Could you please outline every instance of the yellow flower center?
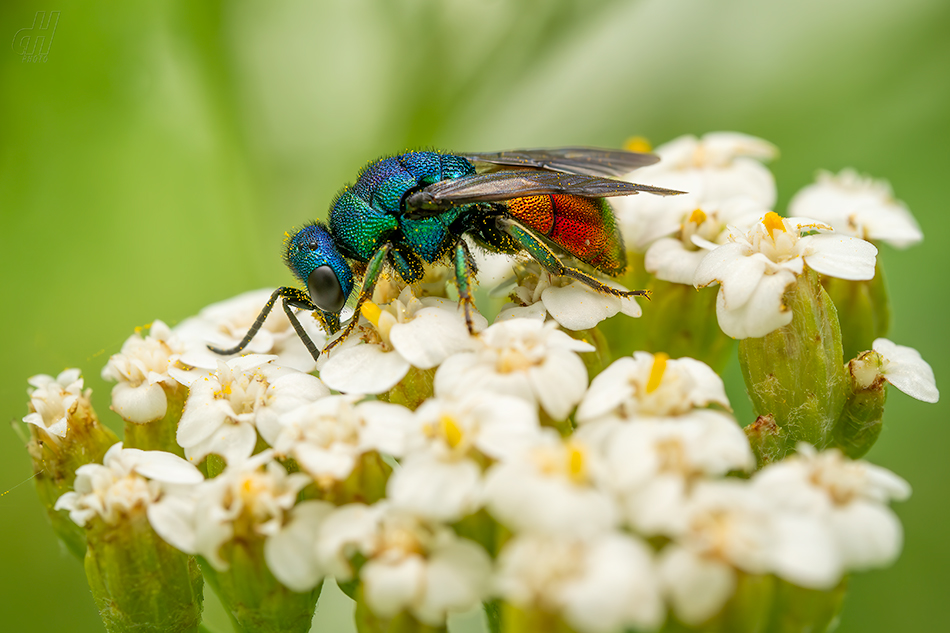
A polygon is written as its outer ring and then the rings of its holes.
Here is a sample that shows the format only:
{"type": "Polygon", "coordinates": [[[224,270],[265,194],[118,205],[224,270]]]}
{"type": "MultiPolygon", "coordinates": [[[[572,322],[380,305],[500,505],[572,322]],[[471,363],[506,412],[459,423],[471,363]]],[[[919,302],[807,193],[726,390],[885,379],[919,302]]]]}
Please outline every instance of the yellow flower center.
{"type": "Polygon", "coordinates": [[[763,218],[763,223],[770,234],[774,239],[774,234],[776,231],[787,232],[783,219],[777,213],[769,211],[763,218]]]}
{"type": "Polygon", "coordinates": [[[638,136],[633,136],[626,140],[623,146],[624,150],[635,152],[648,153],[652,151],[652,147],[650,143],[646,138],[638,136]]]}
{"type": "Polygon", "coordinates": [[[646,388],[646,393],[653,393],[659,387],[665,372],[669,355],[665,353],[660,352],[654,355],[654,360],[647,383],[646,388]]]}
{"type": "Polygon", "coordinates": [[[707,219],[707,215],[701,209],[697,208],[698,209],[693,210],[687,220],[688,223],[693,223],[697,225],[701,225],[707,219]]]}

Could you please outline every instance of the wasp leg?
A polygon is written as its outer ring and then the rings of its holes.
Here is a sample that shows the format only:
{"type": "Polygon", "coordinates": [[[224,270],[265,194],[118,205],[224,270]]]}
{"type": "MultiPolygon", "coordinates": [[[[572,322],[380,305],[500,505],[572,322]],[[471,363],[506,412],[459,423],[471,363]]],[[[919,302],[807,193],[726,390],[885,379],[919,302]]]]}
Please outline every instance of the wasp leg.
{"type": "Polygon", "coordinates": [[[553,251],[537,237],[529,231],[518,224],[509,220],[502,224],[503,229],[544,268],[553,274],[573,278],[604,294],[621,297],[637,296],[650,297],[650,290],[639,290],[625,291],[609,286],[580,270],[563,265],[553,251]]]}
{"type": "Polygon", "coordinates": [[[362,305],[372,297],[374,288],[379,278],[391,246],[386,243],[374,253],[367,265],[360,292],[355,306],[353,315],[338,337],[328,342],[323,349],[326,353],[349,336],[358,323],[362,305]]]}
{"type": "Polygon", "coordinates": [[[287,314],[296,332],[315,360],[320,355],[315,345],[290,309],[291,306],[297,307],[309,310],[319,310],[304,292],[296,288],[288,287],[280,287],[274,291],[242,340],[235,346],[229,349],[222,349],[209,345],[208,349],[215,353],[222,355],[234,355],[245,349],[260,329],[278,299],[283,299],[283,309],[287,314]]]}
{"type": "Polygon", "coordinates": [[[471,287],[477,271],[477,267],[465,241],[461,239],[457,243],[453,262],[455,271],[455,279],[459,297],[459,301],[463,306],[467,328],[470,334],[475,334],[472,316],[472,311],[474,307],[474,300],[471,287]]]}

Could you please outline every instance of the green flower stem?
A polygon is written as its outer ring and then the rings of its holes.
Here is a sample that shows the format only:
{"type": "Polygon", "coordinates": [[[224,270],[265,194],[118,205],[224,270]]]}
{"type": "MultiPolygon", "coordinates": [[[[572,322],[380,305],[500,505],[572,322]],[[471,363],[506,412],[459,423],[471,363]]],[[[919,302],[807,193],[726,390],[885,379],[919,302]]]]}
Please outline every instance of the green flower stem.
{"type": "Polygon", "coordinates": [[[175,388],[168,388],[163,386],[168,402],[165,416],[158,420],[143,424],[126,421],[125,426],[123,444],[125,448],[137,448],[143,450],[158,450],[170,452],[184,458],[184,449],[178,445],[176,438],[177,429],[188,394],[188,389],[183,386],[175,388]]]}
{"type": "Polygon", "coordinates": [[[263,551],[263,539],[251,536],[245,538],[237,538],[223,546],[222,556],[231,564],[227,571],[219,572],[203,560],[201,567],[207,580],[228,612],[236,633],[306,633],[310,630],[313,616],[322,585],[304,593],[293,592],[277,580],[266,566],[263,551]]]}
{"type": "Polygon", "coordinates": [[[57,511],[53,509],[56,502],[62,494],[73,489],[76,471],[80,466],[90,463],[100,463],[109,447],[118,442],[118,437],[107,427],[101,424],[88,399],[81,396],[75,410],[69,414],[68,430],[65,438],[51,438],[44,430],[29,424],[31,438],[27,445],[33,468],[35,485],[39,498],[45,509],[54,531],[72,554],[81,559],[86,555],[86,530],[72,521],[65,510],[57,511]]]}
{"type": "Polygon", "coordinates": [[[807,269],[783,298],[793,315],[791,323],[760,338],[743,339],[739,345],[739,361],[756,416],[771,416],[783,441],[780,443],[782,454],[794,448],[797,442],[806,441],[820,449],[828,445],[845,402],[847,387],[842,357],[841,336],[834,304],[819,282],[818,275],[807,269]]]}
{"type": "Polygon", "coordinates": [[[891,318],[891,310],[885,278],[878,257],[874,279],[863,281],[852,281],[829,277],[823,278],[822,283],[837,308],[841,325],[844,360],[855,358],[860,352],[871,349],[874,339],[887,336],[891,318]]]}
{"type": "Polygon", "coordinates": [[[90,525],[84,567],[93,596],[106,630],[110,633],[141,632],[181,632],[198,631],[203,601],[203,584],[201,574],[195,559],[165,543],[151,528],[143,510],[139,509],[120,524],[113,527],[96,518],[90,525]]]}

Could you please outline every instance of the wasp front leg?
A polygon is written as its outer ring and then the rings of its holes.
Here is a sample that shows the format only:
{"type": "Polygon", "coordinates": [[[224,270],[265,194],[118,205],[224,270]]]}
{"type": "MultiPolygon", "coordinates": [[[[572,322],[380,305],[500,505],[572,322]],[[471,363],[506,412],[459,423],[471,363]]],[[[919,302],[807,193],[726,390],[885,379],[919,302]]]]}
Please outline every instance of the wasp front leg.
{"type": "Polygon", "coordinates": [[[604,294],[619,297],[642,296],[650,299],[650,290],[639,290],[625,291],[608,285],[581,270],[564,265],[550,248],[531,232],[511,220],[504,220],[501,227],[511,238],[545,269],[554,275],[571,277],[604,294]]]}
{"type": "Polygon", "coordinates": [[[374,252],[367,265],[359,295],[354,308],[354,314],[338,337],[328,342],[323,351],[327,352],[349,336],[358,324],[363,304],[372,298],[375,286],[378,281],[390,250],[390,244],[385,244],[374,252]]]}

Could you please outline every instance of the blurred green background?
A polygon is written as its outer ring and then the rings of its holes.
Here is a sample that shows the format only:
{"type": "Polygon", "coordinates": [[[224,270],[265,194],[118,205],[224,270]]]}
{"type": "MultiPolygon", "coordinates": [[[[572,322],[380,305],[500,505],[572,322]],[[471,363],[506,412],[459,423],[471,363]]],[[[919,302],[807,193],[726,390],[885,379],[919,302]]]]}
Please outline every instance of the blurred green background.
{"type": "MultiPolygon", "coordinates": [[[[781,194],[778,209],[820,169],[851,167],[889,180],[923,225],[926,242],[908,251],[881,249],[895,307],[893,340],[920,349],[940,379],[950,375],[947,320],[950,262],[946,185],[950,168],[950,5],[946,0],[803,2],[656,0],[640,2],[524,0],[256,2],[6,1],[0,7],[0,41],[12,42],[19,29],[30,27],[37,11],[61,11],[46,62],[23,62],[11,47],[0,50],[0,252],[2,278],[0,414],[17,421],[26,413],[26,377],[80,366],[102,417],[118,429],[99,370],[135,327],[159,317],[172,325],[206,305],[249,289],[289,282],[278,255],[284,230],[324,214],[331,197],[369,158],[419,147],[478,150],[574,144],[618,146],[629,136],[642,134],[658,144],[684,133],[737,129],[777,143],[782,157],[772,165],[781,194]]],[[[840,632],[950,630],[945,602],[950,585],[948,406],[920,404],[892,390],[883,437],[868,457],[910,480],[915,495],[896,509],[905,524],[905,551],[894,568],[854,576],[840,632]]],[[[8,429],[0,439],[0,627],[5,631],[101,631],[81,566],[59,548],[31,486],[29,461],[18,436],[8,429]]],[[[742,397],[733,371],[731,395],[742,397]]],[[[211,605],[211,624],[224,621],[211,605]]]]}

